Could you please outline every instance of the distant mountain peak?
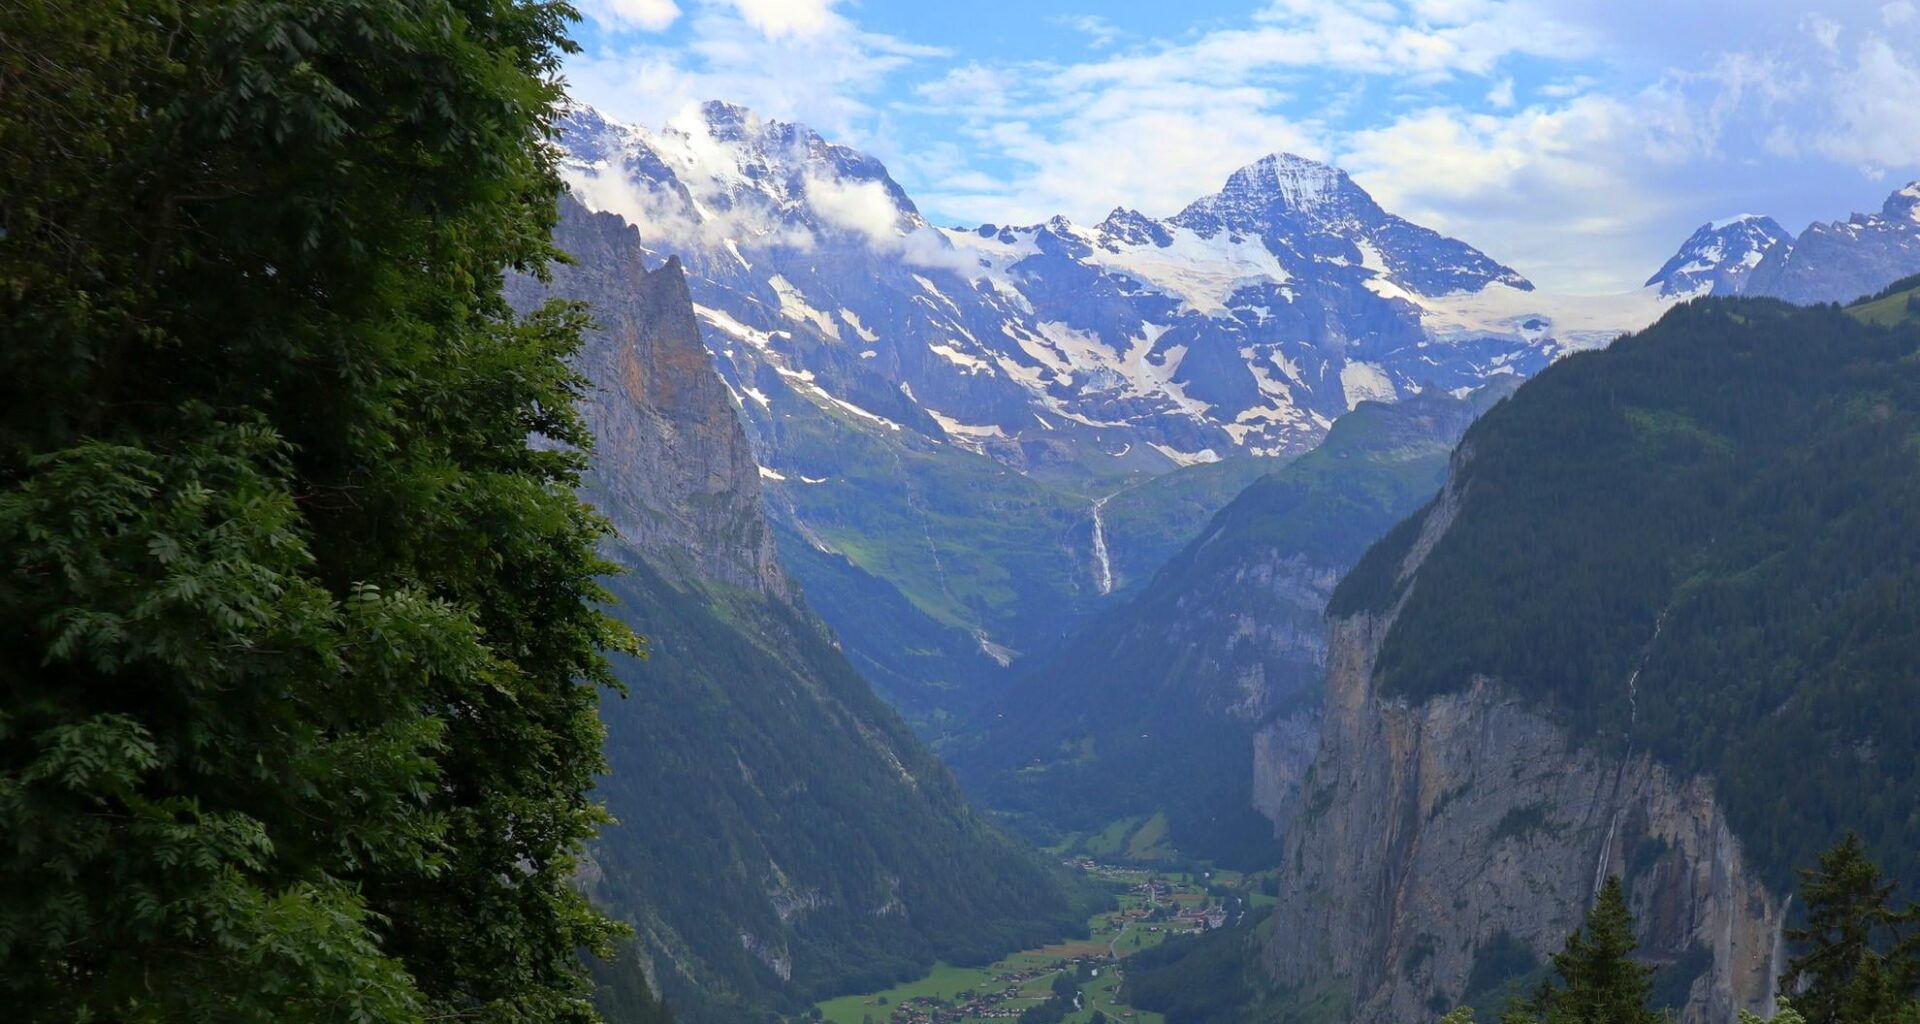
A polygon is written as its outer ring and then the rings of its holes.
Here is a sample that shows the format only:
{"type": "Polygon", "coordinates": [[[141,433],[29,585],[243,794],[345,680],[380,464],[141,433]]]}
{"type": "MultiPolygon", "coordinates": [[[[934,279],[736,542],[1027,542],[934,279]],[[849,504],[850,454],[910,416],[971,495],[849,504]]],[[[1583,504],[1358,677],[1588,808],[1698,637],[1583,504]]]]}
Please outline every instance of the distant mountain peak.
{"type": "Polygon", "coordinates": [[[1171,244],[1172,235],[1163,224],[1133,209],[1117,207],[1095,229],[1107,247],[1112,250],[1120,244],[1139,246],[1149,244],[1163,248],[1171,244]]]}
{"type": "Polygon", "coordinates": [[[1855,213],[1845,220],[1813,223],[1796,238],[1772,247],[1738,286],[1737,293],[1778,298],[1792,303],[1843,302],[1877,291],[1891,282],[1920,271],[1920,180],[1891,192],[1878,213],[1855,213]]]}
{"type": "Polygon", "coordinates": [[[1307,211],[1320,207],[1337,194],[1350,189],[1359,191],[1345,172],[1325,163],[1287,152],[1277,152],[1235,171],[1228,180],[1227,191],[1237,190],[1275,196],[1292,209],[1307,211]]]}
{"type": "Polygon", "coordinates": [[[1793,245],[1792,236],[1771,217],[1752,214],[1741,214],[1702,225],[1685,241],[1677,252],[1646,282],[1647,286],[1659,286],[1663,295],[1672,296],[1703,294],[1738,294],[1745,289],[1747,279],[1768,255],[1777,251],[1784,253],[1793,245]]]}
{"type": "Polygon", "coordinates": [[[1305,222],[1311,225],[1355,219],[1372,219],[1386,216],[1370,196],[1336,167],[1291,153],[1276,152],[1233,171],[1219,193],[1197,199],[1170,221],[1209,236],[1224,228],[1236,232],[1262,232],[1280,221],[1305,222]]]}
{"type": "Polygon", "coordinates": [[[1883,215],[1891,219],[1906,218],[1920,223],[1920,179],[1891,194],[1883,207],[1883,215]]]}

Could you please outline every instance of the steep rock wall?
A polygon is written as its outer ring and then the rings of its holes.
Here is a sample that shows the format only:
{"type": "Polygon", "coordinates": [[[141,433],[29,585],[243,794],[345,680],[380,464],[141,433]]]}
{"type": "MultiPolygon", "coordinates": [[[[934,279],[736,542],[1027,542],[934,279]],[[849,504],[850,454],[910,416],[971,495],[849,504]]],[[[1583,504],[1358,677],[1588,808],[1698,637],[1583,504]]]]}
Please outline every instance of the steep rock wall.
{"type": "MultiPolygon", "coordinates": [[[[1348,1000],[1350,1020],[1364,1024],[1427,1020],[1502,981],[1494,953],[1522,946],[1542,965],[1581,921],[1604,878],[1622,874],[1640,929],[1643,955],[1667,970],[1662,982],[1683,999],[1685,1021],[1730,1021],[1739,1008],[1763,1012],[1770,1006],[1783,905],[1748,869],[1707,778],[1679,778],[1642,752],[1615,757],[1572,742],[1562,728],[1507,696],[1497,682],[1479,677],[1462,690],[1414,705],[1376,691],[1373,662],[1393,617],[1390,613],[1330,621],[1326,686],[1318,749],[1294,796],[1285,771],[1255,785],[1290,812],[1283,886],[1266,966],[1280,984],[1348,1000]]],[[[1450,484],[1434,505],[1400,572],[1407,576],[1449,524],[1459,495],[1450,484]]]]}

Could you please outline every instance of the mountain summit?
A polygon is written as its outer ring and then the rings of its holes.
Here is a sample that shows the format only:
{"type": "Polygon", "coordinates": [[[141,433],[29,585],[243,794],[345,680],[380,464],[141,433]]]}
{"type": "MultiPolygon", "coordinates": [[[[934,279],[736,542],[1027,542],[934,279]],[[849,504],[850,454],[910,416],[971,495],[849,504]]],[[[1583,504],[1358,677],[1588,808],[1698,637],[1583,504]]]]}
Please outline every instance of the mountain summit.
{"type": "Polygon", "coordinates": [[[1414,292],[1430,296],[1477,291],[1496,283],[1527,292],[1534,287],[1524,277],[1468,245],[1388,213],[1343,171],[1323,163],[1289,153],[1275,153],[1233,172],[1221,192],[1196,200],[1168,222],[1210,238],[1222,230],[1257,235],[1272,249],[1298,256],[1342,257],[1383,273],[1414,292]]]}
{"type": "Polygon", "coordinates": [[[1649,282],[1667,295],[1751,295],[1777,298],[1799,304],[1849,301],[1871,293],[1900,278],[1920,272],[1920,180],[1891,193],[1877,214],[1857,213],[1845,221],[1812,224],[1795,239],[1770,218],[1747,215],[1700,228],[1649,282]]]}
{"type": "Polygon", "coordinates": [[[1755,268],[1778,246],[1792,247],[1792,236],[1771,217],[1745,214],[1736,217],[1703,225],[1690,236],[1675,255],[1646,282],[1648,286],[1658,286],[1664,295],[1738,294],[1755,268]]]}

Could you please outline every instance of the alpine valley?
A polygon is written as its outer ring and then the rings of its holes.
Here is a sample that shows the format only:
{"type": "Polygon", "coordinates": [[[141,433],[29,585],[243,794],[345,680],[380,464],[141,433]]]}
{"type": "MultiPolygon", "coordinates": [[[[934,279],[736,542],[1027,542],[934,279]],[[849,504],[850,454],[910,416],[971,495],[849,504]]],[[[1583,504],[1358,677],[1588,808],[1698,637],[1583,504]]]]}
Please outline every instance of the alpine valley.
{"type": "Polygon", "coordinates": [[[1339,170],[1282,153],[1256,161],[1166,220],[1119,208],[1099,225],[932,227],[878,161],[795,126],[716,101],[685,122],[655,130],[617,123],[586,107],[564,119],[565,174],[583,203],[637,225],[648,260],[681,260],[705,338],[757,451],[781,554],[856,666],[930,738],[952,736],[1019,662],[1055,650],[1078,625],[1143,583],[1246,484],[1323,439],[1334,420],[1366,401],[1469,393],[1497,376],[1528,376],[1562,354],[1599,346],[1678,300],[1657,286],[1615,298],[1552,297],[1478,249],[1391,215],[1339,170]]]}
{"type": "Polygon", "coordinates": [[[1263,0],[1235,5],[863,3],[857,0],[86,0],[0,4],[0,1024],[1920,1024],[1920,180],[1920,3],[1600,5],[1547,0],[1263,0]],[[701,96],[712,89],[820,119],[844,139],[701,96]],[[628,124],[569,96],[677,116],[628,124]],[[1620,281],[1618,294],[1557,294],[1548,281],[1620,281]]]}
{"type": "MultiPolygon", "coordinates": [[[[712,102],[681,124],[648,130],[575,107],[559,140],[571,190],[558,239],[578,262],[515,288],[587,301],[600,323],[581,365],[596,388],[584,407],[600,441],[589,493],[619,528],[621,615],[651,639],[651,658],[622,667],[632,696],[609,710],[609,807],[632,825],[606,833],[583,882],[638,930],[631,957],[602,971],[604,1004],[640,1021],[658,991],[685,1020],[773,1020],[809,1005],[875,1007],[958,970],[949,1001],[1083,945],[1116,958],[1134,915],[1154,911],[1158,881],[1099,909],[1131,872],[1226,870],[1217,934],[1170,939],[1106,996],[1171,1021],[1403,1022],[1460,1003],[1490,1009],[1531,983],[1610,874],[1625,875],[1667,1008],[1702,1023],[1767,1006],[1794,866],[1814,851],[1764,795],[1791,784],[1830,821],[1848,785],[1910,786],[1904,741],[1867,722],[1828,738],[1867,754],[1790,780],[1725,752],[1759,746],[1772,766],[1803,753],[1835,666],[1892,663],[1905,648],[1856,647],[1834,630],[1709,642],[1729,602],[1833,610],[1866,599],[1849,574],[1793,570],[1814,589],[1788,598],[1773,554],[1799,526],[1758,510],[1785,488],[1816,504],[1853,494],[1871,514],[1828,538],[1833,553],[1887,544],[1909,478],[1894,470],[1911,336],[1904,290],[1847,313],[1730,296],[1850,297],[1920,268],[1915,185],[1894,193],[1880,213],[1791,235],[1770,219],[1746,216],[1703,226],[1641,290],[1620,296],[1554,297],[1474,247],[1395,217],[1338,169],[1280,153],[1256,161],[1166,219],[1119,208],[1099,224],[932,226],[876,160],[806,130],[712,102]],[[1828,443],[1884,461],[1882,477],[1822,476],[1828,443]],[[1803,680],[1760,673],[1783,659],[1809,667],[1803,680]],[[1766,730],[1734,711],[1778,707],[1766,730]],[[1279,902],[1249,913],[1257,883],[1279,902]],[[1605,544],[1608,519],[1638,526],[1605,544]],[[1093,943],[1046,945],[1092,927],[1093,943]]],[[[1856,819],[1902,878],[1913,868],[1896,847],[1915,832],[1897,800],[1856,819]]],[[[1897,571],[1868,590],[1900,594],[1912,581],[1897,571]]]]}

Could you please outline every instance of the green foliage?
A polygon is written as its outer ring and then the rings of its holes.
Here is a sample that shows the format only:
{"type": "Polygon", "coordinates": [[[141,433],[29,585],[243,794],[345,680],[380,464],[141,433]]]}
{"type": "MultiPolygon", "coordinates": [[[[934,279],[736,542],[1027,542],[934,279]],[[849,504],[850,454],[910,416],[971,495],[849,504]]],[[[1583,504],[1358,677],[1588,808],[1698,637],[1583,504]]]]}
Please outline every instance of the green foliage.
{"type": "Polygon", "coordinates": [[[1821,854],[1816,868],[1801,870],[1801,893],[1805,908],[1806,924],[1785,933],[1802,951],[1790,960],[1779,982],[1780,990],[1795,992],[1795,1005],[1815,1024],[1862,1024],[1891,1020],[1903,1004],[1920,997],[1920,950],[1903,930],[1920,918],[1920,910],[1897,911],[1888,904],[1897,886],[1884,880],[1858,835],[1850,830],[1837,845],[1821,854]]]}
{"type": "Polygon", "coordinates": [[[990,457],[922,437],[913,431],[877,432],[837,412],[800,402],[754,417],[792,462],[831,482],[771,484],[782,562],[803,585],[810,604],[838,632],[855,667],[930,740],[938,743],[958,734],[978,716],[987,696],[1005,684],[1006,669],[982,647],[983,635],[1003,657],[1046,655],[1094,612],[1120,599],[1099,593],[1094,581],[1091,504],[1106,493],[1106,537],[1118,586],[1144,582],[1248,482],[1279,464],[1273,459],[1237,458],[1148,478],[1089,479],[1086,472],[1017,471],[990,457]]]}
{"type": "Polygon", "coordinates": [[[1670,1010],[1677,1014],[1684,1009],[1690,999],[1694,983],[1713,967],[1713,950],[1697,942],[1691,944],[1669,963],[1655,972],[1649,999],[1650,1005],[1657,1009],[1670,1010]]]}
{"type": "Polygon", "coordinates": [[[1920,570],[1920,324],[1876,328],[1832,306],[1801,309],[1763,300],[1692,301],[1606,350],[1562,359],[1480,420],[1461,442],[1453,521],[1409,580],[1397,572],[1431,510],[1406,522],[1370,551],[1333,596],[1333,613],[1382,612],[1405,600],[1383,641],[1376,667],[1384,692],[1418,701],[1490,676],[1594,745],[1646,749],[1683,773],[1710,773],[1748,857],[1780,889],[1849,820],[1899,881],[1920,883],[1920,847],[1910,794],[1920,782],[1920,731],[1889,710],[1912,704],[1920,661],[1920,570]]]}
{"type": "Polygon", "coordinates": [[[558,308],[517,320],[498,297],[504,268],[541,268],[559,186],[545,143],[567,7],[500,0],[117,0],[6,5],[0,22],[0,440],[0,709],[0,1002],[45,1020],[591,1020],[579,951],[603,948],[615,930],[570,887],[577,849],[604,817],[585,795],[600,765],[597,686],[612,681],[599,652],[635,644],[595,608],[599,521],[572,495],[589,440],[572,414],[579,314],[558,308]]]}
{"type": "Polygon", "coordinates": [[[1543,802],[1535,802],[1510,808],[1497,823],[1489,838],[1494,843],[1510,839],[1524,842],[1535,833],[1557,833],[1561,827],[1551,819],[1549,805],[1543,802]]]}
{"type": "Polygon", "coordinates": [[[1131,1006],[1164,1014],[1168,1021],[1183,1024],[1244,1024],[1251,1021],[1315,1019],[1310,1015],[1283,1013],[1282,1008],[1294,1002],[1273,983],[1262,963],[1263,950],[1273,928],[1269,909],[1254,910],[1230,926],[1193,935],[1175,935],[1160,945],[1128,957],[1125,967],[1125,998],[1131,1006]]]}
{"type": "Polygon", "coordinates": [[[1920,274],[1897,281],[1881,291],[1848,307],[1848,313],[1863,322],[1891,326],[1904,322],[1920,323],[1920,274]]]}
{"type": "Polygon", "coordinates": [[[1563,951],[1551,957],[1558,982],[1545,982],[1526,1003],[1506,1013],[1505,1020],[1543,1022],[1547,1024],[1657,1024],[1663,1017],[1649,1007],[1653,970],[1631,958],[1637,943],[1620,879],[1609,877],[1587,917],[1584,927],[1569,937],[1563,951]]]}
{"type": "Polygon", "coordinates": [[[1493,1016],[1540,979],[1543,966],[1530,947],[1504,929],[1495,933],[1476,948],[1461,999],[1465,1008],[1482,1010],[1493,1016]]]}
{"type": "Polygon", "coordinates": [[[1743,1009],[1738,1012],[1739,1024],[1780,1024],[1807,1024],[1806,1018],[1798,1012],[1786,997],[1778,997],[1776,1001],[1777,1011],[1771,1018],[1764,1018],[1743,1009]]]}

